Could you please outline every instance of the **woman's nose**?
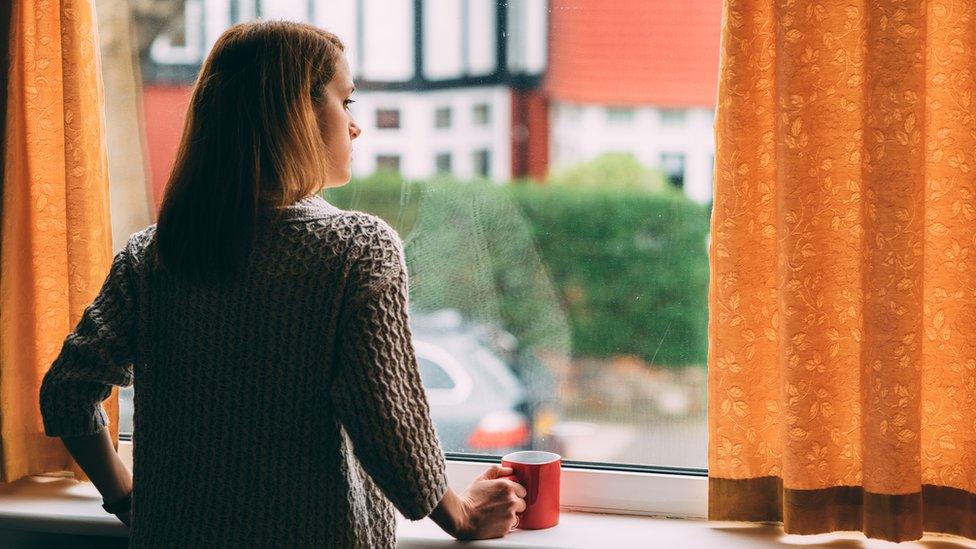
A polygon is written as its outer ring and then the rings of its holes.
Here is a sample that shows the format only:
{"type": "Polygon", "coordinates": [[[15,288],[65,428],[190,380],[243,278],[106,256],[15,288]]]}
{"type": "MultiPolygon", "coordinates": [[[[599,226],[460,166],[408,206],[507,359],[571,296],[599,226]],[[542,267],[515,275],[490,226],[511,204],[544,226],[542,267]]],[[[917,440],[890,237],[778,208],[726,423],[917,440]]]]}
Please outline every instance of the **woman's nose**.
{"type": "Polygon", "coordinates": [[[357,125],[353,123],[350,128],[350,135],[352,139],[356,139],[362,132],[361,128],[357,125]]]}

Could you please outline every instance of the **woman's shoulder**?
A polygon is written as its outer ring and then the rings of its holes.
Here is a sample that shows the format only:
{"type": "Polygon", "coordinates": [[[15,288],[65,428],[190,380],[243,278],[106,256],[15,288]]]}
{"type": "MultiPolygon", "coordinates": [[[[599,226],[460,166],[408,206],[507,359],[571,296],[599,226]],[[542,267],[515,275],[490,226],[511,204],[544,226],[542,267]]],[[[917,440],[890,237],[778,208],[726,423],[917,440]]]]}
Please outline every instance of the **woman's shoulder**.
{"type": "Polygon", "coordinates": [[[402,240],[397,231],[384,219],[376,215],[359,211],[347,211],[345,221],[348,231],[348,257],[357,266],[354,270],[367,281],[380,281],[388,279],[397,273],[406,270],[405,258],[402,240]]]}

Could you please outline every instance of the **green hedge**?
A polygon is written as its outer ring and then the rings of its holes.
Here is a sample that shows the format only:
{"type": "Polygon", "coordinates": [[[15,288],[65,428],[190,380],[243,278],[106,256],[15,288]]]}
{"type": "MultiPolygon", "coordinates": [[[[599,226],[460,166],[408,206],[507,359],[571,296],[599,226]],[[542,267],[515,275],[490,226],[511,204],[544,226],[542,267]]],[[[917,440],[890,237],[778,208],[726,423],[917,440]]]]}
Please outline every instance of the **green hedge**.
{"type": "Polygon", "coordinates": [[[499,323],[516,336],[523,347],[542,348],[570,356],[609,357],[624,354],[636,355],[648,362],[663,365],[705,364],[707,305],[707,210],[677,193],[513,183],[501,185],[483,181],[465,182],[446,179],[409,183],[392,174],[379,174],[325,192],[325,197],[339,208],[371,212],[390,222],[403,237],[411,281],[411,305],[422,310],[456,308],[472,319],[499,323]]]}

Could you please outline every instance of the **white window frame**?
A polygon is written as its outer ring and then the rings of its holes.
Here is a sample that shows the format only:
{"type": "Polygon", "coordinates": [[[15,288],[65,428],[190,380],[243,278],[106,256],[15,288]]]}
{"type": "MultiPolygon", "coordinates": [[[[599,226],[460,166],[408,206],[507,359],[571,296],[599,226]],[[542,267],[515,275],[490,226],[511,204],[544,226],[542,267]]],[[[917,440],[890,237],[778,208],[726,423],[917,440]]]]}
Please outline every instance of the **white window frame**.
{"type": "MultiPolygon", "coordinates": [[[[562,467],[560,500],[562,509],[572,511],[692,519],[707,519],[707,503],[708,487],[707,476],[603,470],[573,465],[562,467]]],[[[480,474],[490,466],[491,462],[469,461],[451,458],[447,460],[447,473],[450,487],[460,494],[480,474]]],[[[119,442],[118,452],[124,464],[132,471],[132,442],[124,440],[119,442]]]]}

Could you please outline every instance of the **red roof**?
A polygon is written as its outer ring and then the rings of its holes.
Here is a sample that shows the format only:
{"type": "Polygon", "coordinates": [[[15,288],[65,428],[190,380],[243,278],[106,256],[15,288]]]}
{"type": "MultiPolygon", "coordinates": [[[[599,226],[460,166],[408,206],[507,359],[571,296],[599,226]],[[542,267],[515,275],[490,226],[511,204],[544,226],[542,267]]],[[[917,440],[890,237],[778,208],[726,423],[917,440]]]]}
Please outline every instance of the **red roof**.
{"type": "Polygon", "coordinates": [[[550,0],[549,63],[546,86],[549,97],[567,102],[625,106],[632,105],[655,105],[669,107],[714,106],[717,94],[718,68],[722,4],[720,0],[550,0]]]}

